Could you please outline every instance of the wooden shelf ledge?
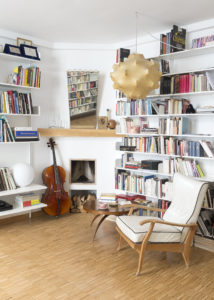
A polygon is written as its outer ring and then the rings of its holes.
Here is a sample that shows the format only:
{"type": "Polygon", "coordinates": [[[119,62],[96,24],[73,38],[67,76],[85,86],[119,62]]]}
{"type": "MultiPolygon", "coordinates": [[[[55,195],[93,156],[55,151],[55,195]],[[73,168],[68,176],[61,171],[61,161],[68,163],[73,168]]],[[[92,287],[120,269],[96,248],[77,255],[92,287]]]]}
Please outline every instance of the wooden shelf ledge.
{"type": "Polygon", "coordinates": [[[74,129],[54,128],[38,128],[38,132],[40,133],[40,136],[47,137],[52,137],[50,136],[59,137],[70,137],[68,136],[75,137],[116,137],[114,138],[120,137],[124,137],[125,135],[120,134],[116,134],[116,132],[115,130],[101,129],[86,129],[88,128],[82,129],[74,129]]]}

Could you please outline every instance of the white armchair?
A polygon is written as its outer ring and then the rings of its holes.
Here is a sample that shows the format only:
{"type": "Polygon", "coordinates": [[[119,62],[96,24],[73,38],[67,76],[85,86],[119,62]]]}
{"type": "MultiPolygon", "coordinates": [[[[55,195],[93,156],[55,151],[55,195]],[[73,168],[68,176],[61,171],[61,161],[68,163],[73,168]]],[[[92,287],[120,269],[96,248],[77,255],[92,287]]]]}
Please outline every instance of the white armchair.
{"type": "Polygon", "coordinates": [[[120,240],[118,249],[120,251],[123,239],[133,248],[139,253],[139,261],[136,275],[139,275],[142,268],[143,258],[146,250],[152,250],[182,253],[185,262],[188,267],[189,261],[190,249],[197,225],[196,225],[198,217],[208,185],[204,182],[176,173],[173,179],[173,193],[171,205],[166,211],[161,209],[149,207],[141,205],[130,204],[123,206],[130,206],[129,215],[117,217],[116,222],[116,229],[120,235],[120,240]],[[163,218],[132,215],[134,208],[140,208],[158,211],[165,212],[163,218]]]}

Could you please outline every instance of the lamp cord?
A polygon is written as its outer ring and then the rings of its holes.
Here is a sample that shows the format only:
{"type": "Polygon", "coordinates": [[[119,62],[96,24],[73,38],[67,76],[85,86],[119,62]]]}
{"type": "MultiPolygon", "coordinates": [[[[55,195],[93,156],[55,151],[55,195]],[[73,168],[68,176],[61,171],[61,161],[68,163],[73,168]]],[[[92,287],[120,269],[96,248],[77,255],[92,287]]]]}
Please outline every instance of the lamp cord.
{"type": "Polygon", "coordinates": [[[137,52],[137,45],[138,31],[138,13],[136,10],[136,54],[137,52]]]}

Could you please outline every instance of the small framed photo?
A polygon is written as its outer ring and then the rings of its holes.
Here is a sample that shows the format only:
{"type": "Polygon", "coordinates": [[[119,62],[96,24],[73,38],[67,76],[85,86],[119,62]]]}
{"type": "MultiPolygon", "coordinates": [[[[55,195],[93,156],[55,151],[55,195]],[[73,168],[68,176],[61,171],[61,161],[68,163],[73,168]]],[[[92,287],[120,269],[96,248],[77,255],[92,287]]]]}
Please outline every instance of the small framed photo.
{"type": "Polygon", "coordinates": [[[21,44],[28,45],[28,46],[32,46],[32,41],[31,40],[27,40],[22,38],[17,38],[17,45],[19,48],[21,44]]]}
{"type": "Polygon", "coordinates": [[[13,55],[21,56],[22,55],[21,52],[20,48],[17,46],[16,46],[9,44],[5,44],[4,49],[4,53],[8,54],[13,55]]]}
{"type": "Polygon", "coordinates": [[[97,119],[97,125],[98,129],[107,129],[108,123],[108,117],[106,116],[98,116],[97,119]]]}
{"type": "Polygon", "coordinates": [[[26,44],[22,44],[20,45],[21,55],[27,58],[40,60],[39,55],[37,49],[38,48],[34,46],[24,45],[26,44]]]}

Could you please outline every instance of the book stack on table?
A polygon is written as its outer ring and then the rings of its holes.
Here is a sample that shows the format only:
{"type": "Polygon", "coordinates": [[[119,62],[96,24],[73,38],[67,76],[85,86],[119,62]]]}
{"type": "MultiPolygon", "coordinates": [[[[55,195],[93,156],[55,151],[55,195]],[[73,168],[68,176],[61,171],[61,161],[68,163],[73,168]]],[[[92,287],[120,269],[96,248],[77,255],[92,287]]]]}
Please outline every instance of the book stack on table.
{"type": "Polygon", "coordinates": [[[15,203],[17,208],[23,208],[40,204],[40,196],[39,194],[31,193],[28,193],[24,194],[20,194],[15,197],[15,203]]]}
{"type": "Polygon", "coordinates": [[[110,203],[114,202],[115,203],[117,202],[116,197],[116,195],[111,193],[102,193],[98,201],[101,202],[110,203]]]}
{"type": "Polygon", "coordinates": [[[38,131],[37,130],[33,130],[32,127],[14,127],[13,129],[15,141],[18,142],[36,141],[40,140],[39,139],[38,131]]]}

